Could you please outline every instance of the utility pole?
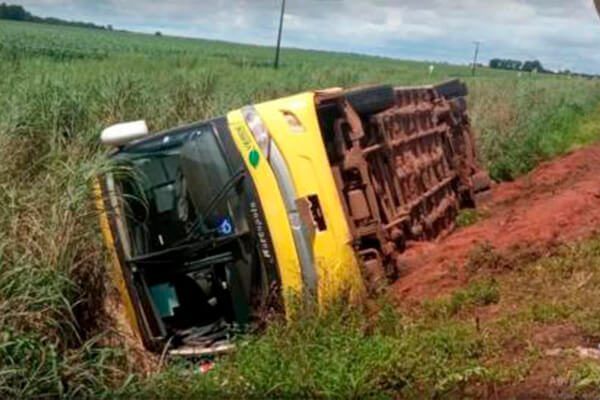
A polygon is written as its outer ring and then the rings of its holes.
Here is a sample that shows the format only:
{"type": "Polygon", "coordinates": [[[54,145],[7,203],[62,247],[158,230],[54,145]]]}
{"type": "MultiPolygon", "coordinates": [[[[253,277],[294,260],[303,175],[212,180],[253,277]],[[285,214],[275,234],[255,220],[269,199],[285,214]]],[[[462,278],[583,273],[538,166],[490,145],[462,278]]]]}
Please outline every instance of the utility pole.
{"type": "Polygon", "coordinates": [[[475,76],[476,72],[478,58],[480,46],[481,42],[477,41],[474,42],[475,47],[475,51],[474,56],[472,67],[472,76],[475,76]]]}
{"type": "Polygon", "coordinates": [[[281,14],[280,19],[279,27],[277,44],[275,61],[274,68],[278,69],[279,65],[280,53],[283,26],[285,11],[286,0],[282,0],[281,14]]]}

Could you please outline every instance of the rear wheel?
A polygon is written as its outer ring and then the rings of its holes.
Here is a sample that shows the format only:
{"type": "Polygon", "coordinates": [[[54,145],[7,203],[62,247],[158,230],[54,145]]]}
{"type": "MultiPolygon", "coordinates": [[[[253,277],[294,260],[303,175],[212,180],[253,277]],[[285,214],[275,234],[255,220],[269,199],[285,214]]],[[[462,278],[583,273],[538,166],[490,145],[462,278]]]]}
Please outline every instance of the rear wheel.
{"type": "Polygon", "coordinates": [[[390,108],[396,104],[396,95],[393,87],[385,85],[386,86],[377,86],[348,92],[345,96],[356,112],[361,115],[375,114],[390,108]]]}

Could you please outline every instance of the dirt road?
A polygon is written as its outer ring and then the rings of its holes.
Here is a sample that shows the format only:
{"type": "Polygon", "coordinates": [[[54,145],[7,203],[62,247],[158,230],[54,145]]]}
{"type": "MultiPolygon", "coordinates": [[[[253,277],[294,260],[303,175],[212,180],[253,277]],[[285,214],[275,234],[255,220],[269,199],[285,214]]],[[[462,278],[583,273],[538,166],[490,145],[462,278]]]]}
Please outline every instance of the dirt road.
{"type": "Polygon", "coordinates": [[[406,273],[392,288],[393,294],[404,300],[416,300],[443,295],[452,289],[465,284],[468,279],[466,267],[470,254],[485,245],[511,258],[511,255],[542,255],[549,249],[562,242],[586,238],[600,229],[600,144],[590,148],[578,150],[562,158],[543,164],[531,173],[514,182],[499,184],[494,189],[493,199],[483,207],[485,219],[475,224],[457,231],[436,243],[418,243],[411,245],[404,255],[406,273]]]}

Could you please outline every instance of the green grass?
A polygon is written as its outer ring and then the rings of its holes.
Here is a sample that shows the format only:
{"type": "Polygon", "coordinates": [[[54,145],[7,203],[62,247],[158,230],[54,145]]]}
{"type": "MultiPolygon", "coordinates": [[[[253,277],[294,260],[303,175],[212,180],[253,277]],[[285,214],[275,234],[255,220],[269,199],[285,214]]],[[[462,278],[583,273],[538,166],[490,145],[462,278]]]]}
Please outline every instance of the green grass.
{"type": "Polygon", "coordinates": [[[489,216],[489,212],[479,209],[465,209],[460,211],[459,215],[457,217],[456,222],[458,227],[466,227],[477,223],[483,220],[489,216]]]}
{"type": "MultiPolygon", "coordinates": [[[[479,134],[480,150],[483,159],[492,177],[497,180],[511,180],[531,170],[541,162],[565,153],[575,148],[589,144],[597,140],[600,129],[598,125],[598,89],[593,87],[597,83],[572,80],[566,78],[544,80],[504,80],[482,85],[481,92],[474,91],[473,120],[479,134]]],[[[479,80],[476,85],[483,84],[479,80]]]]}
{"type": "Polygon", "coordinates": [[[166,373],[155,376],[144,389],[149,397],[158,397],[167,392],[173,398],[197,398],[207,396],[211,398],[295,399],[302,398],[337,399],[385,399],[398,397],[439,396],[461,391],[460,382],[486,381],[491,372],[481,365],[480,356],[484,350],[471,324],[453,323],[430,327],[395,314],[391,311],[382,311],[384,321],[368,321],[361,311],[342,308],[320,316],[307,316],[291,324],[273,323],[262,336],[252,338],[234,354],[219,361],[213,371],[208,375],[193,374],[194,366],[182,364],[169,368],[166,373]]]}
{"type": "Polygon", "coordinates": [[[456,291],[447,299],[425,300],[423,304],[426,315],[432,319],[440,318],[444,319],[457,314],[463,310],[468,310],[474,307],[496,304],[500,301],[500,292],[497,281],[493,279],[488,279],[484,280],[474,280],[468,287],[456,291]]]}
{"type": "MultiPolygon", "coordinates": [[[[114,293],[105,276],[106,259],[89,190],[90,180],[106,167],[105,155],[108,150],[99,145],[99,131],[113,122],[145,118],[154,131],[223,114],[232,108],[309,89],[384,83],[404,85],[433,83],[456,76],[466,80],[471,90],[469,104],[484,162],[496,179],[510,179],[533,168],[537,163],[598,139],[599,84],[595,81],[538,75],[519,77],[511,72],[483,69],[472,79],[468,67],[438,65],[432,77],[427,72],[429,64],[343,54],[284,49],[282,69],[271,70],[272,49],[225,43],[0,21],[0,300],[0,398],[208,398],[436,398],[474,393],[525,373],[533,355],[515,370],[500,357],[512,338],[517,344],[524,341],[533,325],[568,321],[586,336],[597,335],[600,317],[588,310],[597,300],[596,284],[585,285],[572,297],[570,282],[589,265],[599,265],[597,241],[550,259],[526,271],[504,271],[511,279],[480,277],[474,284],[437,303],[398,313],[387,306],[370,318],[362,311],[337,307],[322,315],[309,315],[288,325],[276,320],[261,337],[247,337],[237,352],[219,361],[215,370],[206,376],[191,373],[189,365],[169,364],[165,371],[148,379],[124,343],[111,329],[116,324],[105,311],[104,299],[114,293]],[[501,314],[495,322],[480,327],[469,317],[479,310],[513,301],[518,304],[517,311],[501,314]]],[[[472,256],[474,275],[496,270],[504,258],[485,248],[482,256],[472,256]]],[[[598,279],[594,268],[591,283],[598,279]]]]}

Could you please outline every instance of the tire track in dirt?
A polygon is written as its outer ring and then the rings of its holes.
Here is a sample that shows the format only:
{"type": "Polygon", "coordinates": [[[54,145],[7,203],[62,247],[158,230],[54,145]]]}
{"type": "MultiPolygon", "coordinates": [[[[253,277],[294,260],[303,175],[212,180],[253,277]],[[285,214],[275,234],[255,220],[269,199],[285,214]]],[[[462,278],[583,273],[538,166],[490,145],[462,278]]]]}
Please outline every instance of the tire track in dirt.
{"type": "Polygon", "coordinates": [[[529,174],[515,181],[495,185],[492,200],[481,208],[489,212],[489,217],[478,223],[459,230],[445,238],[433,243],[412,243],[403,255],[406,272],[392,287],[392,294],[401,299],[417,300],[442,295],[468,282],[468,275],[465,270],[465,265],[471,252],[479,246],[488,243],[503,254],[543,254],[544,250],[564,242],[585,239],[600,230],[600,143],[592,147],[581,149],[554,161],[545,163],[529,174]]]}

